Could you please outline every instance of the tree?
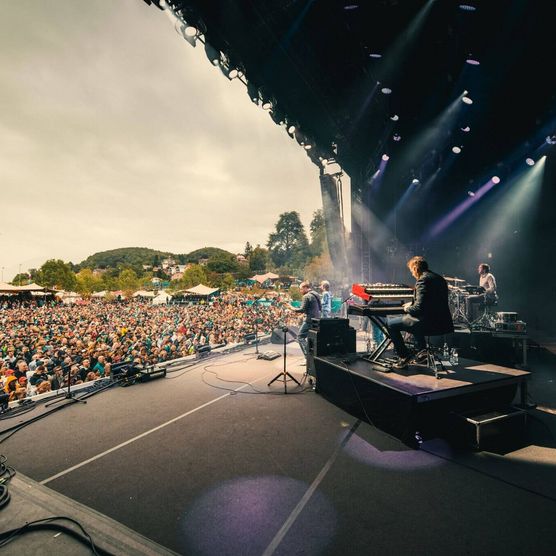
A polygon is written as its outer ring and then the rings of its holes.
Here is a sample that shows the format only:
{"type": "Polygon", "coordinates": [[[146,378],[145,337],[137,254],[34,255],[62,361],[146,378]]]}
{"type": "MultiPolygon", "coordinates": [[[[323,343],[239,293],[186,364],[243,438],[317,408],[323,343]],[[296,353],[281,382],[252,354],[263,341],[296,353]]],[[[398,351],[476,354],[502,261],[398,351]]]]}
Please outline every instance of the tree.
{"type": "Polygon", "coordinates": [[[341,272],[335,269],[327,251],[321,255],[310,260],[310,261],[305,268],[304,277],[314,283],[317,283],[324,279],[336,281],[341,281],[342,277],[341,272]]]}
{"type": "Polygon", "coordinates": [[[238,270],[239,266],[236,259],[233,255],[217,254],[211,256],[207,264],[207,269],[212,272],[221,273],[219,274],[234,272],[238,270]]]}
{"type": "Polygon", "coordinates": [[[76,291],[82,294],[89,295],[96,291],[101,291],[104,285],[101,277],[95,276],[90,268],[84,268],[76,274],[76,279],[77,283],[76,287],[76,291]]]}
{"type": "Polygon", "coordinates": [[[268,259],[268,250],[257,245],[253,250],[249,259],[249,269],[254,272],[265,272],[267,267],[268,259]]]}
{"type": "Polygon", "coordinates": [[[30,274],[21,272],[23,273],[18,273],[13,279],[11,282],[12,285],[24,285],[29,283],[30,278],[30,274]]]}
{"type": "Polygon", "coordinates": [[[319,256],[327,250],[325,222],[323,210],[319,209],[313,213],[313,217],[310,226],[310,235],[311,237],[310,252],[313,257],[319,256]]]}
{"type": "Polygon", "coordinates": [[[133,270],[128,268],[121,271],[118,277],[118,281],[119,289],[123,291],[127,297],[129,296],[137,290],[139,286],[139,281],[136,272],[133,270]]]}
{"type": "Polygon", "coordinates": [[[281,214],[276,225],[276,231],[270,234],[267,244],[270,254],[271,259],[276,266],[286,266],[295,268],[306,261],[308,254],[308,240],[303,225],[297,212],[292,211],[281,214]]]}
{"type": "Polygon", "coordinates": [[[193,264],[184,272],[184,276],[179,281],[181,287],[185,288],[189,288],[197,285],[201,283],[207,283],[207,275],[202,265],[193,264]]]}
{"type": "Polygon", "coordinates": [[[249,259],[252,253],[253,249],[252,245],[247,240],[244,251],[244,256],[248,259],[249,259]]]}
{"type": "Polygon", "coordinates": [[[61,260],[52,259],[45,262],[40,268],[37,273],[37,283],[50,288],[55,287],[69,291],[75,290],[77,283],[75,275],[68,264],[61,260]]]}

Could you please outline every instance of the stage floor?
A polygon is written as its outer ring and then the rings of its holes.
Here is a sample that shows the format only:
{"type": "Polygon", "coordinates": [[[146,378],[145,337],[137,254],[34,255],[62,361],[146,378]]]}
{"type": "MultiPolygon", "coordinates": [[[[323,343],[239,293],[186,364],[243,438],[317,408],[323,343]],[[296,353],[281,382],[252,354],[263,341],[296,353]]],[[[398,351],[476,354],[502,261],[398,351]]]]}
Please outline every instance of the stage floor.
{"type": "MultiPolygon", "coordinates": [[[[440,439],[426,442],[417,451],[341,410],[308,388],[289,383],[287,396],[280,381],[267,388],[267,384],[282,368],[282,358],[270,362],[255,359],[252,349],[216,358],[156,380],[126,388],[116,387],[89,398],[86,405],[74,404],[22,429],[0,444],[0,451],[20,474],[105,516],[175,552],[188,555],[353,554],[552,554],[556,491],[556,416],[546,409],[556,408],[553,360],[532,362],[530,392],[541,408],[530,415],[530,444],[510,453],[456,452],[440,439]]],[[[300,379],[304,370],[297,345],[288,344],[287,371],[300,379]]],[[[2,531],[22,524],[22,514],[7,507],[1,512],[2,531]]],[[[30,540],[24,537],[7,546],[6,554],[24,554],[30,540]]],[[[262,346],[279,352],[282,346],[262,346]]],[[[50,538],[53,533],[33,533],[50,538]]]]}

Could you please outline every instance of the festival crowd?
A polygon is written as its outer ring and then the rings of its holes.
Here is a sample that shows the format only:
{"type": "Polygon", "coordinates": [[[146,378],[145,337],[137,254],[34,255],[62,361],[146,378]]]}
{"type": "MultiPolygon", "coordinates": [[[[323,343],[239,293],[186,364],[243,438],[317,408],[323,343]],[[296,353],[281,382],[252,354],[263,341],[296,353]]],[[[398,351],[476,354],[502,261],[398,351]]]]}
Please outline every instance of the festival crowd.
{"type": "Polygon", "coordinates": [[[13,304],[0,308],[0,385],[11,401],[62,388],[72,385],[110,376],[113,365],[124,362],[147,366],[194,354],[202,346],[242,344],[246,335],[256,332],[259,336],[269,334],[280,323],[296,325],[298,317],[284,309],[283,300],[278,297],[270,303],[260,303],[251,295],[233,291],[211,301],[187,305],[154,305],[134,300],[123,302],[92,302],[82,305],[45,304],[41,307],[32,303],[13,304]]]}

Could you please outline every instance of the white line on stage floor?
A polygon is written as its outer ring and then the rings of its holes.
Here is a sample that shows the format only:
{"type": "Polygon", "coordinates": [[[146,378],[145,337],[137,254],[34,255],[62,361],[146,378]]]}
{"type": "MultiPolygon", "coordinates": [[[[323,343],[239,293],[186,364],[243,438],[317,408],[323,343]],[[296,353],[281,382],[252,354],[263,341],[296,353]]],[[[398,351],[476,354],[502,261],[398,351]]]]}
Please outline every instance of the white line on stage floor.
{"type": "Polygon", "coordinates": [[[284,538],[295,521],[309,501],[325,477],[335,461],[340,452],[360,425],[361,421],[357,420],[353,425],[327,461],[315,479],[274,537],[261,556],[272,556],[284,538]]]}
{"type": "Polygon", "coordinates": [[[199,406],[170,420],[140,434],[124,442],[94,456],[41,481],[40,484],[44,485],[69,473],[124,447],[161,429],[223,399],[230,396],[230,395],[258,382],[268,379],[268,376],[250,382],[199,406]]]}

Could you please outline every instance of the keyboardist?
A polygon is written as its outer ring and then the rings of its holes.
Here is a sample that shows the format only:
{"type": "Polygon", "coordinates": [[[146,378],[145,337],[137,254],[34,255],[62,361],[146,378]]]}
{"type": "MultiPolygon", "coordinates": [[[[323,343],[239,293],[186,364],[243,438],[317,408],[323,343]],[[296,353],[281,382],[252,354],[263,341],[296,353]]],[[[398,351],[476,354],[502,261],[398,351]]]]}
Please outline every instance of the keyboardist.
{"type": "Polygon", "coordinates": [[[447,284],[443,277],[429,270],[427,261],[422,256],[415,256],[408,261],[407,266],[416,281],[413,301],[404,305],[405,314],[401,316],[388,317],[387,324],[393,344],[398,355],[398,359],[393,367],[397,369],[403,369],[407,367],[411,358],[411,354],[402,337],[401,332],[405,331],[414,335],[417,352],[416,358],[417,362],[427,357],[418,353],[426,347],[425,335],[438,335],[453,332],[453,324],[448,302],[448,289],[447,284]]]}

